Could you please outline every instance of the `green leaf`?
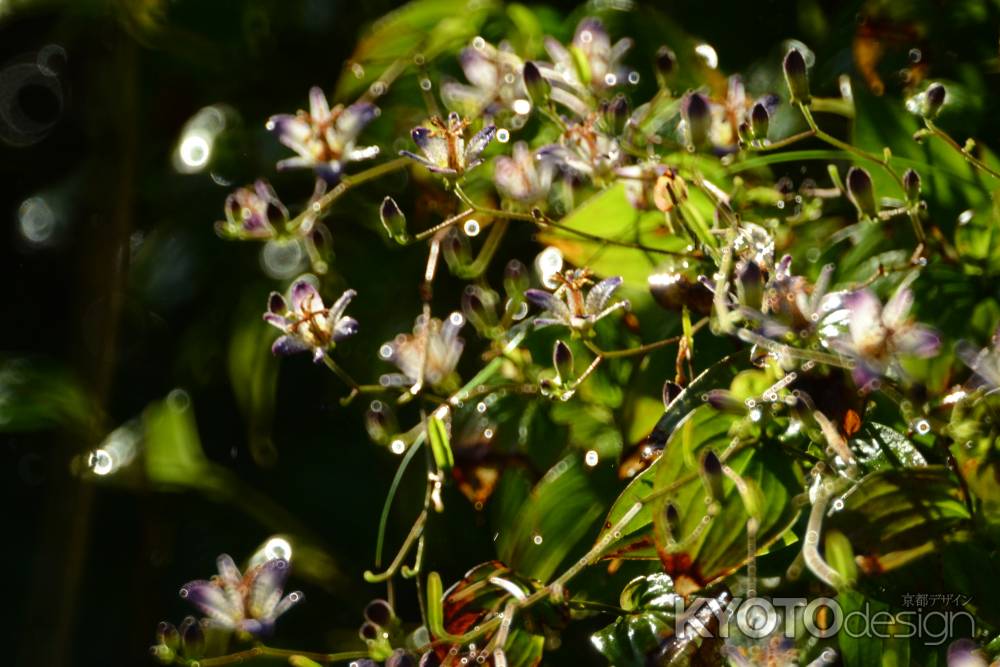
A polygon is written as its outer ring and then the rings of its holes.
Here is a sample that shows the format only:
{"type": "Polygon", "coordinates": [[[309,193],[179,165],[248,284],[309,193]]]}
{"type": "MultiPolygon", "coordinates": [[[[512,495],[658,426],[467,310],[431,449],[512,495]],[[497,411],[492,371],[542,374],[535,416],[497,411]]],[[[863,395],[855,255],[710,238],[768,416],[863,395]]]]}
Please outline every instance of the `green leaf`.
{"type": "Polygon", "coordinates": [[[616,667],[644,667],[647,663],[647,656],[659,647],[660,643],[674,632],[676,603],[682,599],[674,590],[672,579],[667,574],[658,573],[633,579],[621,592],[620,606],[630,614],[620,617],[613,623],[593,634],[591,640],[595,647],[616,667]]]}
{"type": "MultiPolygon", "coordinates": [[[[560,225],[585,233],[624,242],[641,244],[646,247],[677,252],[683,251],[689,242],[681,237],[670,234],[664,223],[663,215],[660,211],[641,212],[632,207],[625,196],[624,184],[620,182],[594,195],[560,221],[560,225]]],[[[614,246],[581,237],[565,231],[546,230],[539,238],[544,242],[557,247],[570,262],[579,266],[588,266],[601,276],[622,275],[627,286],[646,291],[648,276],[662,260],[662,255],[637,248],[614,246]]]]}
{"type": "MultiPolygon", "coordinates": [[[[845,667],[867,667],[881,664],[882,652],[882,639],[868,634],[854,632],[860,636],[851,636],[851,633],[842,630],[837,634],[838,644],[845,667]]],[[[855,612],[866,613],[866,606],[869,615],[888,610],[888,606],[883,603],[870,599],[855,591],[843,591],[837,595],[837,601],[840,605],[845,617],[855,612]]]]}
{"type": "Polygon", "coordinates": [[[859,465],[868,473],[888,468],[909,468],[926,466],[927,462],[916,446],[893,428],[874,422],[866,422],[863,428],[851,441],[850,446],[857,456],[859,465]]]}
{"type": "Polygon", "coordinates": [[[949,470],[941,465],[914,468],[881,470],[868,475],[839,501],[844,507],[830,518],[830,527],[840,530],[850,539],[863,570],[869,574],[886,572],[903,566],[932,552],[944,542],[969,539],[971,526],[969,513],[962,499],[961,488],[949,470]]]}
{"type": "Polygon", "coordinates": [[[450,439],[444,422],[437,415],[432,415],[428,420],[428,427],[427,425],[428,436],[435,462],[439,470],[446,472],[450,471],[454,466],[454,457],[450,443],[450,439]]]}
{"type": "Polygon", "coordinates": [[[770,442],[734,442],[733,433],[742,429],[742,420],[735,416],[718,412],[706,405],[691,412],[673,429],[662,455],[630,484],[617,500],[609,514],[601,540],[635,502],[648,499],[655,492],[656,500],[645,504],[640,512],[618,534],[609,536],[612,541],[608,555],[623,558],[660,558],[669,575],[686,577],[685,586],[703,587],[738,568],[749,558],[746,525],[749,518],[747,503],[751,497],[756,499],[750,506],[758,505],[757,551],[762,550],[781,536],[791,525],[799,512],[790,500],[802,487],[801,473],[793,460],[770,442]],[[723,480],[723,497],[718,499],[718,513],[707,519],[706,488],[700,475],[699,458],[711,450],[742,479],[746,489],[742,493],[729,477],[723,480]],[[677,521],[668,526],[665,518],[668,502],[678,513],[677,521]]]}
{"type": "Polygon", "coordinates": [[[415,0],[384,16],[375,22],[359,41],[336,87],[335,98],[348,100],[366,89],[390,67],[398,61],[401,66],[409,66],[409,60],[420,54],[427,63],[443,53],[456,52],[477,35],[486,19],[500,9],[500,4],[492,0],[470,3],[465,0],[415,0]]]}
{"type": "Polygon", "coordinates": [[[513,524],[505,530],[501,529],[497,543],[498,555],[520,573],[541,580],[548,580],[570,552],[591,529],[603,511],[603,505],[591,485],[587,471],[583,468],[578,455],[570,455],[552,467],[535,487],[519,511],[513,524]]]}

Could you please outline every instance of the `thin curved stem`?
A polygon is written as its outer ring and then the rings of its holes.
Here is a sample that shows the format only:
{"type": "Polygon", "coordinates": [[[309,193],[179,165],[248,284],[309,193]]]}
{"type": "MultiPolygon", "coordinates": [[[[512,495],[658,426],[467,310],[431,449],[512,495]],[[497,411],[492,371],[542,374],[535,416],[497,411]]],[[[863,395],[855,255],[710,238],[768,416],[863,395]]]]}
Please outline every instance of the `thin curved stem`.
{"type": "Polygon", "coordinates": [[[266,656],[272,657],[289,658],[295,656],[301,656],[317,662],[328,664],[364,658],[368,656],[367,651],[354,651],[331,653],[325,653],[276,648],[260,645],[246,650],[218,657],[200,659],[196,661],[182,661],[181,664],[196,664],[202,667],[215,667],[244,662],[249,659],[266,656]]]}
{"type": "Polygon", "coordinates": [[[933,135],[941,139],[954,150],[960,154],[967,162],[996,179],[1000,180],[1000,172],[996,171],[974,156],[944,131],[939,128],[930,120],[925,118],[924,121],[927,128],[933,135]]]}

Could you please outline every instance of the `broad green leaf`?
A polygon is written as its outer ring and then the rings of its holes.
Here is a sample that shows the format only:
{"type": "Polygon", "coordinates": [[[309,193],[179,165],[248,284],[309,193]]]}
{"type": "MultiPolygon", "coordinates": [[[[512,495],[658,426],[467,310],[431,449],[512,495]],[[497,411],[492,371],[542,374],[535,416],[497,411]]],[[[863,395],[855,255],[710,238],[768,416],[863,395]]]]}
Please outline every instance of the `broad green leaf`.
{"type": "Polygon", "coordinates": [[[888,468],[908,468],[926,466],[927,462],[923,455],[916,449],[915,445],[894,429],[879,423],[868,422],[856,436],[851,439],[850,446],[857,456],[859,465],[868,473],[888,468]]]}
{"type": "Polygon", "coordinates": [[[419,55],[427,62],[446,52],[457,52],[478,34],[483,22],[500,8],[500,4],[492,0],[415,0],[382,17],[361,37],[338,82],[335,95],[337,99],[348,99],[364,91],[392,65],[411,66],[412,59],[419,55]]]}
{"type": "Polygon", "coordinates": [[[961,497],[961,487],[947,468],[939,465],[913,468],[880,470],[867,476],[834,505],[842,504],[844,508],[830,516],[830,526],[840,530],[849,537],[864,571],[870,574],[892,570],[928,554],[945,541],[968,539],[971,526],[969,513],[961,497]]]}
{"type": "MultiPolygon", "coordinates": [[[[838,645],[845,667],[867,667],[881,664],[883,640],[879,637],[871,636],[866,633],[859,633],[856,629],[852,634],[842,630],[837,635],[838,645]],[[860,636],[851,636],[855,634],[860,636]]],[[[869,598],[855,591],[843,591],[837,595],[836,601],[840,604],[844,617],[855,612],[867,613],[869,617],[874,614],[888,610],[888,605],[869,598]]]]}
{"type": "Polygon", "coordinates": [[[271,436],[279,363],[270,350],[273,329],[261,326],[258,306],[253,309],[253,317],[249,317],[240,322],[234,330],[229,343],[228,369],[231,386],[247,425],[247,433],[252,457],[258,465],[269,466],[275,462],[277,455],[271,436]]]}
{"type": "Polygon", "coordinates": [[[82,386],[68,373],[52,364],[33,360],[9,358],[0,360],[0,432],[18,432],[57,428],[72,429],[79,434],[80,430],[92,429],[96,426],[97,408],[82,386]]]}
{"type": "MultiPolygon", "coordinates": [[[[625,196],[624,183],[619,183],[594,195],[561,220],[561,226],[596,236],[673,252],[683,251],[690,242],[679,236],[670,234],[661,211],[641,212],[632,207],[625,196]]],[[[662,255],[637,248],[614,246],[581,237],[570,232],[550,228],[539,236],[541,240],[559,248],[570,262],[579,266],[590,266],[599,276],[622,275],[627,285],[645,291],[648,276],[662,260],[662,255]]]]}
{"type": "Polygon", "coordinates": [[[732,479],[723,479],[718,514],[707,519],[706,489],[699,471],[699,459],[709,451],[715,452],[742,479],[748,490],[760,505],[756,541],[758,551],[763,550],[785,532],[798,514],[790,498],[802,488],[801,473],[788,455],[766,442],[741,442],[732,435],[742,429],[742,419],[702,406],[690,413],[673,429],[662,455],[630,484],[615,503],[605,523],[605,535],[635,503],[657,494],[656,500],[646,503],[638,514],[617,534],[609,536],[612,541],[608,556],[624,558],[660,558],[669,574],[675,577],[683,576],[698,589],[737,569],[748,559],[747,522],[749,518],[746,496],[740,494],[732,479]],[[677,510],[678,520],[669,530],[677,544],[668,540],[665,513],[668,502],[677,510]]]}
{"type": "Polygon", "coordinates": [[[616,667],[644,667],[647,663],[647,656],[659,647],[660,643],[674,632],[676,603],[682,599],[674,590],[672,579],[667,574],[658,573],[635,578],[623,589],[619,603],[622,609],[630,612],[592,635],[591,640],[595,647],[616,667]]]}
{"type": "Polygon", "coordinates": [[[570,455],[552,467],[535,487],[517,514],[517,519],[505,530],[501,530],[497,542],[498,556],[524,575],[545,581],[551,577],[568,554],[592,528],[595,521],[599,519],[604,507],[591,486],[588,473],[581,464],[579,455],[570,455]]]}

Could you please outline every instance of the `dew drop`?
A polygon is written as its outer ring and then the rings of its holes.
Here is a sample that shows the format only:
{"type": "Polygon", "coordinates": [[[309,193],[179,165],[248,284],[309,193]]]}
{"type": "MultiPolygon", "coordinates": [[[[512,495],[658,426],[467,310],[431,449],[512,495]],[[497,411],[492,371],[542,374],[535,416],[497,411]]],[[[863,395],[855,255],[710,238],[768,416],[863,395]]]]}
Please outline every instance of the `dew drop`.
{"type": "Polygon", "coordinates": [[[504,128],[502,128],[497,131],[496,136],[497,141],[501,143],[507,143],[510,138],[510,134],[508,130],[504,128]]]}
{"type": "Polygon", "coordinates": [[[421,79],[419,84],[422,90],[426,91],[430,91],[432,88],[432,84],[431,80],[427,78],[421,79]]]}
{"type": "Polygon", "coordinates": [[[543,542],[543,537],[539,534],[535,534],[533,537],[533,543],[536,545],[541,545],[543,542]]]}
{"type": "Polygon", "coordinates": [[[466,235],[470,237],[475,237],[480,233],[481,229],[480,223],[474,219],[467,219],[463,225],[463,230],[466,235]]]}
{"type": "Polygon", "coordinates": [[[594,467],[598,464],[599,460],[599,453],[595,450],[588,450],[585,455],[585,461],[586,465],[590,467],[594,467]]]}

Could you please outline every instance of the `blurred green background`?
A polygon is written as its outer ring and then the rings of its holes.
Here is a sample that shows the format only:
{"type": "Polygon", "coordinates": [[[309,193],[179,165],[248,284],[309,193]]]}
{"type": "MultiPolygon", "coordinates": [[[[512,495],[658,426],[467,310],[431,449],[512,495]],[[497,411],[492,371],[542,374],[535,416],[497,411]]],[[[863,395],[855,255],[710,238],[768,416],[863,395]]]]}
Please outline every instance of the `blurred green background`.
{"type": "MultiPolygon", "coordinates": [[[[380,589],[364,584],[360,572],[371,567],[378,516],[398,459],[370,442],[362,425],[363,401],[341,409],[342,387],[303,358],[275,365],[264,355],[272,335],[258,319],[268,292],[286,285],[261,271],[257,246],[222,242],[211,230],[228,191],[259,176],[270,177],[287,203],[304,201],[312,187],[307,176],[275,174],[273,164],[286,153],[263,129],[267,116],[303,107],[312,84],[333,90],[364,27],[396,5],[381,1],[77,0],[70,2],[0,0],[0,210],[4,221],[0,265],[5,272],[0,353],[0,411],[7,531],[4,550],[9,575],[7,660],[16,665],[146,665],[156,623],[190,613],[176,592],[185,581],[210,575],[219,552],[244,559],[273,534],[290,534],[305,566],[290,585],[305,591],[308,601],[280,621],[277,645],[320,650],[349,647],[361,619],[361,609],[380,589]],[[126,442],[141,418],[160,458],[101,481],[81,473],[87,455],[115,429],[126,442]],[[177,146],[192,122],[222,123],[204,169],[187,170],[176,161],[177,146]]],[[[1000,78],[997,55],[1000,2],[823,2],[795,2],[549,3],[542,13],[558,38],[568,39],[579,17],[600,9],[615,38],[630,34],[638,39],[629,62],[648,76],[655,48],[683,33],[714,45],[722,72],[744,71],[764,60],[776,62],[783,40],[798,38],[816,52],[815,88],[834,91],[838,73],[851,73],[858,97],[881,94],[899,106],[904,85],[900,72],[952,81],[960,104],[948,123],[960,136],[975,135],[997,150],[1000,78]]],[[[363,332],[340,357],[355,376],[373,379],[385,369],[374,358],[379,344],[412,325],[422,254],[391,252],[377,236],[376,204],[385,193],[405,190],[406,174],[352,192],[330,219],[337,273],[361,294],[351,309],[363,332]]],[[[450,489],[448,520],[435,522],[427,558],[448,582],[495,554],[487,517],[450,489]]],[[[599,622],[575,626],[547,663],[601,664],[585,637],[599,622]]],[[[398,149],[405,119],[372,130],[385,149],[398,149]]],[[[412,478],[398,507],[419,503],[423,483],[412,478]]],[[[390,546],[408,528],[405,510],[390,520],[390,546]]],[[[537,248],[526,235],[509,250],[527,261],[537,248]]],[[[438,310],[456,307],[458,288],[438,291],[438,310]]],[[[406,593],[401,602],[403,617],[417,618],[415,598],[406,593]]],[[[457,74],[453,57],[438,66],[457,74]]]]}

